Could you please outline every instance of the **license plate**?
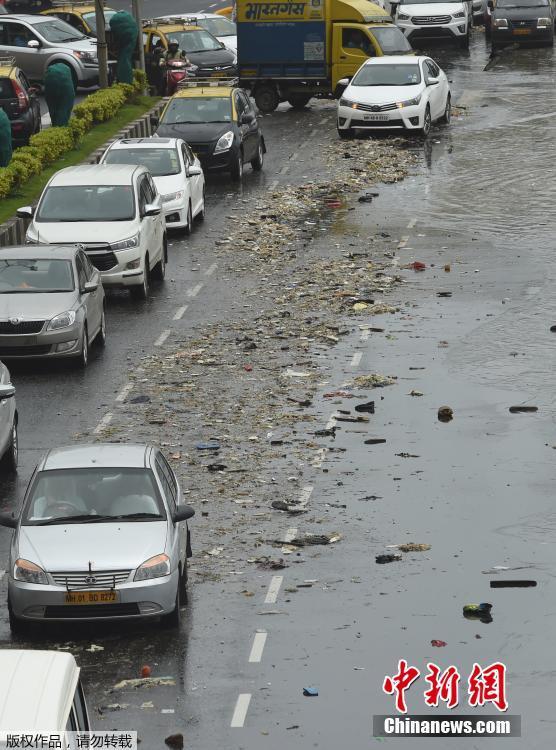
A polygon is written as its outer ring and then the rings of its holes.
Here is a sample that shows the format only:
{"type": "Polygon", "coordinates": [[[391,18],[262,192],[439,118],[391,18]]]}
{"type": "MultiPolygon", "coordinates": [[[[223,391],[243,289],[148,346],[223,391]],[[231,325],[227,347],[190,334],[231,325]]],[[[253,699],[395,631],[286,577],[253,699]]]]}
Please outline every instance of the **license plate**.
{"type": "Polygon", "coordinates": [[[108,591],[83,591],[67,592],[65,595],[65,604],[70,605],[108,604],[118,602],[118,595],[116,591],[110,590],[108,591]]]}
{"type": "Polygon", "coordinates": [[[364,115],[363,118],[366,121],[376,121],[381,122],[390,120],[388,115],[364,115]]]}
{"type": "Polygon", "coordinates": [[[218,78],[222,78],[225,77],[226,74],[223,72],[213,72],[212,77],[218,78]]]}
{"type": "Polygon", "coordinates": [[[523,28],[525,29],[514,29],[513,32],[514,35],[527,35],[531,33],[531,29],[527,28],[523,28]]]}

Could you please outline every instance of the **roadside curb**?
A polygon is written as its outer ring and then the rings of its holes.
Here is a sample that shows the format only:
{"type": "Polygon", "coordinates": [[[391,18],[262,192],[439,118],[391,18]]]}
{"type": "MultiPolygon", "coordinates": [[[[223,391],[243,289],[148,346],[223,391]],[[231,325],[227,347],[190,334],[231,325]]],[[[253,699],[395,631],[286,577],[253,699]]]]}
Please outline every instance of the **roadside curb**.
{"type": "MultiPolygon", "coordinates": [[[[166,104],[167,100],[163,99],[139,118],[131,122],[117,133],[98,149],[91,153],[82,164],[95,164],[108,146],[116,140],[122,138],[150,137],[152,134],[151,115],[158,115],[166,104]]],[[[26,233],[30,220],[14,217],[0,225],[0,247],[19,245],[24,245],[26,233]]]]}

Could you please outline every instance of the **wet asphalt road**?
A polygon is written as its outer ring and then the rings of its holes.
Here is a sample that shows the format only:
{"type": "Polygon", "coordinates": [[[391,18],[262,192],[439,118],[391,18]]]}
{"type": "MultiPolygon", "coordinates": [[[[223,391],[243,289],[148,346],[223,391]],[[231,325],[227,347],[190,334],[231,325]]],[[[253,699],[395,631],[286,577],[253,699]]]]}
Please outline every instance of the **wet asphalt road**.
{"type": "MultiPolygon", "coordinates": [[[[507,664],[510,713],[522,715],[522,739],[488,739],[488,747],[545,749],[553,743],[551,697],[554,671],[552,582],[556,569],[552,494],[554,353],[549,329],[554,321],[551,209],[554,201],[553,120],[556,104],[553,50],[525,50],[507,53],[486,73],[488,54],[479,31],[468,54],[455,49],[432,52],[451,80],[456,106],[464,107],[449,129],[436,129],[424,146],[413,144],[421,158],[416,174],[397,186],[382,187],[371,207],[358,203],[348,217],[339,212],[335,231],[320,238],[323,253],[346,220],[364,236],[386,230],[396,242],[400,265],[417,260],[427,263],[426,272],[401,271],[408,284],[393,295],[401,313],[360,322],[384,328],[384,333],[356,333],[327,354],[327,377],[321,392],[334,390],[358,373],[377,372],[398,376],[398,385],[376,392],[377,413],[361,432],[339,429],[334,445],[348,450],[302,472],[313,513],[345,536],[336,546],[305,551],[303,565],[285,569],[275,604],[268,596],[272,573],[243,570],[235,578],[193,586],[187,620],[178,634],[160,634],[156,627],[72,629],[52,633],[50,644],[73,642],[98,727],[138,728],[146,748],[163,747],[162,739],[177,728],[184,731],[187,748],[215,748],[363,748],[372,744],[372,714],[393,713],[393,700],[380,691],[384,675],[394,673],[399,657],[424,670],[427,661],[459,667],[464,685],[474,661],[485,666],[499,659],[507,664]],[[138,694],[106,693],[120,678],[137,676],[143,663],[153,664],[158,675],[173,675],[177,685],[138,694]],[[406,554],[403,561],[379,567],[373,559],[390,545],[408,541],[432,544],[430,552],[406,554]],[[482,601],[493,603],[491,624],[464,620],[462,605],[482,601]],[[537,589],[490,590],[489,581],[504,577],[537,579],[537,589]],[[251,696],[242,727],[230,727],[239,694],[251,696]],[[260,661],[248,662],[257,628],[268,632],[260,661]],[[537,414],[511,415],[508,407],[522,402],[540,407],[537,414]],[[435,412],[444,403],[455,409],[453,422],[438,423],[435,412]],[[285,589],[308,578],[319,582],[294,594],[285,589]],[[129,707],[99,716],[97,708],[115,703],[129,707]],[[303,698],[303,686],[318,686],[319,698],[303,698]],[[386,438],[385,445],[363,445],[368,436],[386,438]],[[91,642],[105,646],[103,654],[86,653],[91,642]],[[446,648],[431,648],[431,638],[448,642],[446,648]],[[519,570],[487,574],[496,565],[519,570]],[[252,598],[237,596],[245,587],[256,593],[252,598]],[[271,609],[283,613],[264,617],[257,613],[271,609]],[[437,291],[452,291],[451,298],[438,298],[437,291]],[[413,388],[425,394],[417,399],[408,395],[413,388]]],[[[127,371],[153,350],[160,334],[169,328],[171,337],[204,320],[223,320],[239,291],[222,278],[212,256],[212,240],[226,234],[226,217],[238,199],[251,200],[274,184],[294,184],[319,172],[318,141],[335,138],[333,110],[320,104],[296,114],[286,106],[262,122],[270,151],[261,176],[248,171],[242,189],[231,186],[225,178],[210,178],[207,221],[187,243],[174,238],[166,282],[143,307],[132,304],[126,295],[110,295],[108,345],[83,375],[55,365],[34,372],[30,367],[12,367],[20,414],[21,469],[15,484],[2,484],[3,508],[15,508],[38,456],[48,447],[70,442],[75,433],[89,432],[114,408],[127,371]],[[189,305],[181,320],[172,320],[183,304],[189,305]]],[[[410,713],[426,713],[420,681],[407,693],[410,713]]],[[[317,398],[319,421],[324,427],[334,409],[353,406],[317,398]]],[[[483,747],[484,739],[451,739],[450,748],[483,747]]],[[[0,643],[12,646],[4,608],[0,620],[0,643]]],[[[0,560],[7,560],[9,533],[0,531],[0,560]]],[[[460,713],[479,713],[461,695],[460,713]]],[[[412,740],[418,747],[431,747],[431,740],[412,740]]],[[[297,520],[283,519],[284,531],[297,520]]],[[[390,747],[406,746],[391,738],[390,747]]]]}

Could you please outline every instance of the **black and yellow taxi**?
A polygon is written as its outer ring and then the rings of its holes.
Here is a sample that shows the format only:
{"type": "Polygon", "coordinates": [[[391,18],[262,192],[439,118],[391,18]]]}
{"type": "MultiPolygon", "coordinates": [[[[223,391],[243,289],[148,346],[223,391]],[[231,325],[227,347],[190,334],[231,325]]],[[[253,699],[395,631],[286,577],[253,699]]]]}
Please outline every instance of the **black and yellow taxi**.
{"type": "Polygon", "coordinates": [[[37,95],[38,91],[32,87],[23,71],[15,65],[15,60],[7,56],[0,56],[0,108],[4,110],[10,121],[12,134],[12,141],[14,145],[24,145],[28,143],[31,136],[41,130],[41,114],[40,105],[37,95]]]}
{"type": "Polygon", "coordinates": [[[143,40],[145,51],[145,61],[148,79],[151,84],[156,84],[158,80],[157,73],[161,58],[168,48],[171,42],[177,43],[180,51],[185,53],[188,61],[188,77],[203,78],[231,78],[237,74],[237,57],[209,32],[201,27],[189,24],[180,19],[156,20],[145,21],[143,28],[143,40]]]}
{"type": "MultiPolygon", "coordinates": [[[[88,36],[96,37],[97,33],[96,13],[94,2],[58,2],[54,1],[50,9],[41,11],[43,15],[55,15],[82,33],[88,36]]],[[[110,21],[117,11],[104,6],[104,15],[107,28],[109,27],[110,21]]]]}
{"type": "Polygon", "coordinates": [[[266,150],[263,134],[260,129],[256,113],[247,93],[236,85],[236,81],[188,80],[181,83],[178,91],[169,101],[155,124],[157,136],[182,138],[189,144],[201,162],[204,171],[228,171],[234,181],[241,181],[245,164],[250,164],[255,171],[261,171],[266,150]]]}

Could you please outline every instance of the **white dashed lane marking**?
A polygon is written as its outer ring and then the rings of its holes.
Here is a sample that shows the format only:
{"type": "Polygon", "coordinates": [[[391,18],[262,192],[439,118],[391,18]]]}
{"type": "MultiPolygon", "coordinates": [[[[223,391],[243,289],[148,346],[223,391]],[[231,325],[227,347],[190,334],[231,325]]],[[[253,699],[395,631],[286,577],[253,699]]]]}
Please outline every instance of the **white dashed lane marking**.
{"type": "Polygon", "coordinates": [[[191,298],[195,297],[200,292],[203,287],[203,283],[199,283],[194,287],[190,289],[186,292],[187,296],[191,298]]]}
{"type": "Polygon", "coordinates": [[[93,431],[93,434],[98,434],[102,432],[110,423],[112,419],[113,415],[109,412],[103,417],[97,426],[93,431]]]}
{"type": "Polygon", "coordinates": [[[267,637],[267,631],[261,631],[256,633],[255,633],[251,650],[249,658],[249,663],[257,663],[261,662],[263,652],[267,637]]]}
{"type": "Polygon", "coordinates": [[[360,340],[363,342],[367,341],[369,337],[370,333],[371,332],[367,329],[365,329],[361,331],[361,333],[360,340]]]}
{"type": "Polygon", "coordinates": [[[273,604],[276,602],[279,591],[283,581],[283,576],[273,576],[270,582],[269,586],[264,602],[266,604],[273,604]]]}
{"type": "Polygon", "coordinates": [[[230,725],[233,728],[240,728],[244,726],[244,724],[252,695],[250,693],[239,694],[230,725]]]}
{"type": "Polygon", "coordinates": [[[121,390],[117,396],[115,400],[116,402],[120,403],[124,402],[129,394],[133,388],[133,383],[127,383],[121,390]]]}
{"type": "Polygon", "coordinates": [[[284,537],[284,541],[285,543],[289,543],[294,539],[296,538],[297,534],[297,528],[291,527],[292,528],[288,529],[284,537]]]}
{"type": "Polygon", "coordinates": [[[336,420],[337,414],[335,411],[330,417],[325,427],[326,429],[330,429],[336,424],[336,420]]]}
{"type": "Polygon", "coordinates": [[[357,352],[355,353],[354,353],[351,361],[350,364],[351,367],[358,367],[361,361],[362,357],[362,352],[357,352]]]}
{"type": "Polygon", "coordinates": [[[207,276],[211,276],[217,268],[218,267],[217,263],[213,263],[205,272],[206,277],[207,276]]]}
{"type": "Polygon", "coordinates": [[[177,310],[173,318],[173,320],[178,321],[176,320],[181,320],[186,311],[187,311],[188,307],[187,305],[184,305],[177,310]]]}
{"type": "Polygon", "coordinates": [[[162,332],[156,340],[155,342],[155,346],[162,346],[170,334],[172,332],[168,329],[162,332]]]}

